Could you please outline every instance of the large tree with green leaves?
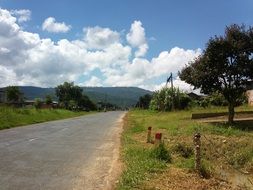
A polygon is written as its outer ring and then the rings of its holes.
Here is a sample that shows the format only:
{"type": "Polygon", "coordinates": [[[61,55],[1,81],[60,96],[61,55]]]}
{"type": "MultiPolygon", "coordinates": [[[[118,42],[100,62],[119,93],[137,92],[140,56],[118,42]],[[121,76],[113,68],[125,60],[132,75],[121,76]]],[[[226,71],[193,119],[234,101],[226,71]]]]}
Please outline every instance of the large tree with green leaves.
{"type": "Polygon", "coordinates": [[[55,90],[56,90],[56,96],[58,97],[59,101],[59,102],[64,104],[65,108],[69,108],[70,101],[71,102],[76,102],[76,103],[80,101],[82,97],[82,89],[78,86],[74,85],[74,83],[73,82],[69,83],[68,82],[64,82],[63,84],[57,86],[55,90]]]}
{"type": "Polygon", "coordinates": [[[11,103],[16,102],[22,101],[21,98],[21,93],[18,86],[10,86],[6,87],[6,93],[8,102],[13,102],[11,103]]]}
{"type": "Polygon", "coordinates": [[[179,73],[180,79],[192,85],[196,88],[200,88],[202,93],[209,94],[216,92],[221,93],[228,102],[228,107],[229,115],[228,119],[229,123],[232,123],[234,118],[234,108],[237,102],[242,96],[247,89],[247,85],[253,78],[253,27],[246,28],[244,25],[240,26],[236,24],[226,27],[224,36],[215,36],[209,40],[204,51],[199,57],[184,68],[179,73]]]}
{"type": "Polygon", "coordinates": [[[60,103],[64,105],[65,108],[73,110],[79,109],[94,110],[96,109],[96,105],[89,99],[89,97],[84,94],[83,95],[83,90],[81,87],[74,85],[74,83],[73,82],[69,83],[68,82],[64,82],[63,84],[57,86],[56,89],[56,95],[58,98],[60,103]]]}

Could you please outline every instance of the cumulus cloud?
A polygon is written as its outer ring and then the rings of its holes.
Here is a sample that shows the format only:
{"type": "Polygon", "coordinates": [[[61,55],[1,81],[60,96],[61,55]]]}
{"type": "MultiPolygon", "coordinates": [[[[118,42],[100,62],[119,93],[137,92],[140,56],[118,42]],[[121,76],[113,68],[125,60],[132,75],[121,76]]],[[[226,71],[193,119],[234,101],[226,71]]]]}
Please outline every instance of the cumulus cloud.
{"type": "MultiPolygon", "coordinates": [[[[41,38],[39,34],[25,31],[19,26],[17,18],[9,11],[0,8],[0,74],[1,86],[12,85],[30,85],[48,87],[53,87],[65,81],[78,81],[79,84],[91,86],[137,86],[152,90],[157,89],[161,84],[155,82],[157,78],[165,77],[171,72],[175,73],[191,60],[200,54],[200,50],[187,50],[177,47],[173,48],[169,51],[163,51],[156,57],[150,60],[146,59],[141,56],[145,54],[148,47],[145,37],[145,31],[140,21],[135,21],[132,25],[130,32],[127,36],[129,45],[124,44],[119,33],[108,28],[104,28],[97,26],[93,27],[89,27],[84,30],[84,38],[71,41],[67,39],[62,39],[58,41],[54,41],[48,38],[47,39],[41,38]],[[102,76],[90,76],[94,70],[98,70],[102,76]],[[136,57],[132,59],[131,53],[134,47],[138,49],[135,53],[136,57]],[[80,81],[78,80],[84,75],[90,78],[86,81],[80,81]]],[[[188,88],[187,84],[177,78],[174,83],[183,88],[188,88]]],[[[53,23],[56,23],[54,19],[53,23]]]]}
{"type": "Polygon", "coordinates": [[[95,76],[92,76],[89,80],[84,82],[85,83],[81,83],[78,85],[82,86],[97,87],[102,86],[102,80],[99,78],[95,76]]]}
{"type": "Polygon", "coordinates": [[[17,17],[18,22],[20,23],[28,21],[31,19],[31,11],[26,9],[21,9],[19,10],[12,10],[11,13],[12,14],[17,17]]]}
{"type": "MultiPolygon", "coordinates": [[[[200,55],[201,51],[200,49],[194,50],[185,50],[181,48],[176,47],[168,51],[161,52],[158,56],[149,61],[143,58],[137,58],[133,59],[132,63],[128,64],[127,63],[123,69],[125,71],[122,73],[114,73],[113,77],[108,77],[106,81],[109,85],[124,86],[139,86],[148,89],[152,90],[156,90],[164,84],[157,84],[146,82],[159,77],[164,76],[165,80],[167,76],[172,72],[176,75],[178,71],[190,61],[200,55]]],[[[184,82],[177,78],[175,81],[175,86],[179,86],[184,90],[191,91],[188,84],[184,82]]]]}
{"type": "Polygon", "coordinates": [[[120,35],[119,33],[108,28],[102,28],[98,26],[94,27],[90,27],[82,29],[85,33],[85,41],[87,42],[88,48],[95,49],[101,49],[105,48],[114,43],[118,43],[120,39],[120,35]]]}
{"type": "Polygon", "coordinates": [[[134,21],[131,26],[130,32],[128,33],[126,37],[129,44],[133,47],[139,49],[135,52],[135,56],[138,57],[146,56],[145,55],[148,49],[148,45],[146,41],[145,33],[145,29],[142,27],[142,23],[139,21],[134,21]]]}
{"type": "Polygon", "coordinates": [[[164,51],[160,53],[158,57],[152,59],[151,61],[153,69],[153,76],[159,76],[165,74],[167,74],[171,72],[175,73],[180,70],[190,61],[194,60],[194,58],[195,58],[201,54],[201,50],[200,49],[192,50],[186,50],[182,48],[177,47],[173,47],[170,51],[164,51]]]}
{"type": "Polygon", "coordinates": [[[57,23],[54,17],[49,17],[46,19],[45,20],[42,25],[42,29],[49,32],[58,33],[64,33],[68,32],[71,28],[71,25],[66,25],[63,21],[62,23],[58,22],[57,23]]]}

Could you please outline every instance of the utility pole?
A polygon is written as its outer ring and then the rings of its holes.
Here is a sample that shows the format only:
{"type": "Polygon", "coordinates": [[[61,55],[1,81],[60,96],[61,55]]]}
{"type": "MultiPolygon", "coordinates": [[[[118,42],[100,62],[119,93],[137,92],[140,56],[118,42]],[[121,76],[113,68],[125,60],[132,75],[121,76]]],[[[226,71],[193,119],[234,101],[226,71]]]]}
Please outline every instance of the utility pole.
{"type": "Polygon", "coordinates": [[[171,86],[172,96],[172,110],[174,110],[174,95],[173,82],[173,76],[171,71],[170,75],[171,76],[167,78],[166,84],[166,88],[167,90],[167,86],[168,82],[171,82],[171,86]]]}
{"type": "Polygon", "coordinates": [[[172,71],[170,76],[171,80],[171,84],[172,98],[172,109],[174,112],[174,95],[173,82],[173,78],[172,71]]]}

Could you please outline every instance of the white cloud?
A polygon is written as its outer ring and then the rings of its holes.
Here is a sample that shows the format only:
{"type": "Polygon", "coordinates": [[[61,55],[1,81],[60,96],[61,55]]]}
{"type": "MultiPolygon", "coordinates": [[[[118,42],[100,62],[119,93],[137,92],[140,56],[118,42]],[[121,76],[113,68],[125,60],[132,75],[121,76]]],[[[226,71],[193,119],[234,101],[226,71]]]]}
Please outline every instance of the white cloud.
{"type": "Polygon", "coordinates": [[[151,64],[152,62],[153,72],[153,76],[159,76],[164,74],[168,74],[171,72],[176,73],[184,67],[188,62],[193,60],[195,58],[201,54],[201,50],[200,49],[192,50],[186,50],[181,48],[175,47],[168,51],[164,51],[160,53],[158,57],[152,59],[151,64]]]}
{"type": "Polygon", "coordinates": [[[88,48],[93,49],[101,49],[105,48],[114,43],[119,43],[120,39],[120,35],[118,32],[110,30],[109,28],[102,28],[98,26],[94,27],[90,27],[82,29],[85,33],[85,41],[87,42],[88,48]]]}
{"type": "Polygon", "coordinates": [[[31,11],[26,9],[23,9],[19,10],[12,10],[11,13],[12,14],[15,16],[17,16],[18,19],[17,19],[19,23],[25,22],[30,20],[31,18],[31,11]]]}
{"type": "MultiPolygon", "coordinates": [[[[187,50],[177,47],[173,48],[169,51],[163,51],[156,57],[150,60],[140,57],[146,53],[148,47],[146,42],[144,29],[139,21],[135,21],[132,25],[130,33],[127,35],[130,46],[123,44],[119,33],[108,28],[94,27],[86,27],[84,39],[70,41],[66,39],[62,39],[58,41],[54,41],[51,39],[42,39],[39,34],[25,31],[17,23],[17,18],[12,15],[9,11],[0,8],[0,73],[1,87],[12,84],[21,85],[31,85],[48,87],[49,86],[55,86],[65,81],[78,81],[84,75],[91,78],[87,81],[82,81],[78,84],[93,86],[138,86],[153,90],[158,88],[159,84],[157,78],[165,77],[171,72],[175,73],[191,60],[200,54],[200,50],[187,50]],[[136,57],[131,60],[132,47],[137,47],[136,57]],[[102,76],[90,76],[93,70],[98,70],[102,76]]],[[[181,81],[177,78],[174,83],[183,89],[188,88],[187,84],[181,81]]]]}
{"type": "Polygon", "coordinates": [[[51,17],[46,18],[42,25],[42,29],[48,31],[48,32],[59,33],[64,33],[68,32],[71,28],[71,25],[66,25],[63,21],[62,23],[56,22],[55,18],[51,17]]]}
{"type": "Polygon", "coordinates": [[[139,49],[135,52],[135,56],[137,57],[140,57],[145,56],[146,53],[148,49],[148,45],[146,41],[145,33],[145,29],[142,27],[142,23],[139,21],[134,21],[131,26],[130,32],[128,33],[126,37],[129,44],[133,47],[137,48],[139,49]]]}
{"type": "Polygon", "coordinates": [[[0,54],[6,54],[10,52],[10,50],[4,47],[1,47],[0,50],[0,54]]]}
{"type": "Polygon", "coordinates": [[[81,83],[78,85],[82,86],[84,86],[97,87],[102,86],[102,80],[99,78],[95,76],[92,76],[89,80],[84,82],[85,83],[81,83]]]}

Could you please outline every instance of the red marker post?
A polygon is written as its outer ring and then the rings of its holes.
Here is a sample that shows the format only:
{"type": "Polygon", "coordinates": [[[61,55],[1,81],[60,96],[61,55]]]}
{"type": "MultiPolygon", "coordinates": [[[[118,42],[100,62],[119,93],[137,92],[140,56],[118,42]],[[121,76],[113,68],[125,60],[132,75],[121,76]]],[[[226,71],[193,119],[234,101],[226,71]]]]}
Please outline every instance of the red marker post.
{"type": "Polygon", "coordinates": [[[155,144],[157,145],[161,144],[162,140],[161,142],[162,138],[162,133],[156,133],[155,136],[155,144]]]}

